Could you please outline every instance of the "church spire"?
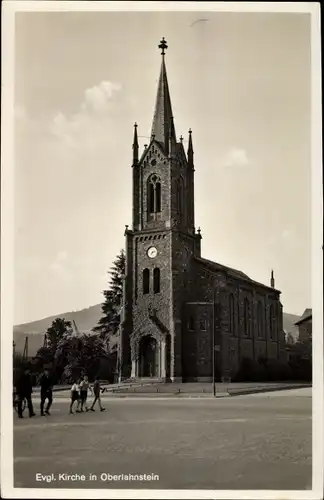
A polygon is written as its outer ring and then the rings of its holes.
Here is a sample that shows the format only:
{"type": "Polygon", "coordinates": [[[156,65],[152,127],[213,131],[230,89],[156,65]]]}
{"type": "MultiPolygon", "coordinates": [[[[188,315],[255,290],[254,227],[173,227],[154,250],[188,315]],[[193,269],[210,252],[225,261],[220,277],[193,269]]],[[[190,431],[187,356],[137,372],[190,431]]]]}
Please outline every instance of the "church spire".
{"type": "Polygon", "coordinates": [[[274,272],[275,271],[271,270],[271,281],[270,279],[271,288],[275,288],[275,285],[274,272]]]}
{"type": "Polygon", "coordinates": [[[193,154],[194,154],[193,150],[192,137],[192,132],[190,128],[189,130],[189,134],[188,149],[187,153],[188,159],[188,163],[190,167],[193,167],[193,154]]]}
{"type": "Polygon", "coordinates": [[[135,123],[134,126],[134,132],[133,147],[133,163],[134,165],[138,163],[138,156],[139,148],[137,130],[137,123],[135,123]]]}
{"type": "Polygon", "coordinates": [[[156,100],[152,126],[151,137],[162,144],[166,153],[169,153],[169,141],[176,141],[176,136],[173,121],[173,116],[170,96],[166,70],[165,61],[165,51],[168,47],[164,38],[163,37],[158,47],[162,50],[162,58],[161,67],[156,100]]]}

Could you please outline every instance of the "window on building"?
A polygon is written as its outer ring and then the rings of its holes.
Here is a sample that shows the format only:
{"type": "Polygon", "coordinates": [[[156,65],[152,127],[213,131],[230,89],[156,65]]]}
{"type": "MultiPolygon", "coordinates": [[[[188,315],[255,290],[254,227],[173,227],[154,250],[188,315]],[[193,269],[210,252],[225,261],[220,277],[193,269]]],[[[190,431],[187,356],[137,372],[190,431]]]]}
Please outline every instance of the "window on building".
{"type": "Polygon", "coordinates": [[[270,323],[270,339],[276,339],[276,324],[277,326],[276,317],[276,310],[274,305],[271,305],[270,308],[270,319],[269,317],[270,323]]]}
{"type": "Polygon", "coordinates": [[[159,182],[157,182],[155,186],[156,205],[156,212],[161,212],[161,183],[159,182]]]}
{"type": "Polygon", "coordinates": [[[182,214],[182,184],[180,178],[177,182],[177,209],[178,213],[182,214]]]}
{"type": "Polygon", "coordinates": [[[154,174],[149,178],[148,183],[148,210],[150,214],[161,212],[161,182],[160,178],[156,175],[154,174]]]}
{"type": "Polygon", "coordinates": [[[160,270],[159,268],[155,268],[153,272],[153,289],[155,294],[160,292],[160,270]]]}
{"type": "Polygon", "coordinates": [[[194,319],[191,315],[188,319],[188,329],[190,330],[194,330],[195,328],[194,319]]]}
{"type": "Polygon", "coordinates": [[[234,302],[234,298],[233,294],[230,294],[229,297],[229,330],[234,336],[235,334],[235,319],[234,302]]]}
{"type": "Polygon", "coordinates": [[[262,338],[263,334],[263,313],[262,306],[261,302],[258,302],[257,307],[257,326],[258,338],[262,338]]]}
{"type": "Polygon", "coordinates": [[[149,293],[150,285],[150,273],[149,269],[144,269],[143,272],[143,294],[147,294],[149,293]]]}
{"type": "Polygon", "coordinates": [[[151,183],[149,183],[148,196],[149,199],[148,200],[149,211],[150,213],[154,213],[154,196],[155,198],[154,189],[154,185],[151,183]]]}
{"type": "Polygon", "coordinates": [[[244,303],[244,334],[245,336],[249,336],[250,331],[249,326],[249,302],[247,298],[245,298],[244,303]]]}
{"type": "Polygon", "coordinates": [[[274,331],[274,306],[272,305],[270,306],[269,317],[269,327],[270,339],[273,339],[274,331]]]}
{"type": "Polygon", "coordinates": [[[206,331],[207,329],[207,324],[206,319],[201,319],[200,322],[200,330],[202,331],[206,331]]]}

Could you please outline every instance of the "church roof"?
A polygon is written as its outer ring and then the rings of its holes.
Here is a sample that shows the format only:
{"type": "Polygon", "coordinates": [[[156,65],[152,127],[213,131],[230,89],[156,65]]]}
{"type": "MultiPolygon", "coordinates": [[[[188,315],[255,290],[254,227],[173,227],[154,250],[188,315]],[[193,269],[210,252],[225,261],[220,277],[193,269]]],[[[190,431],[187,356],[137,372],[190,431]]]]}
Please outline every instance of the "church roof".
{"type": "Polygon", "coordinates": [[[230,276],[234,278],[249,282],[252,286],[254,284],[264,288],[268,288],[278,293],[279,291],[261,283],[257,282],[253,280],[243,272],[215,262],[199,257],[195,257],[195,260],[204,265],[211,268],[216,271],[224,271],[230,276]]]}
{"type": "Polygon", "coordinates": [[[164,49],[162,52],[162,60],[159,80],[152,126],[151,136],[163,146],[164,151],[168,151],[169,138],[176,142],[176,136],[173,121],[173,116],[170,95],[165,62],[164,49]]]}
{"type": "Polygon", "coordinates": [[[213,268],[218,271],[222,271],[221,270],[225,271],[230,274],[234,277],[247,280],[252,281],[247,275],[240,271],[223,265],[217,263],[200,257],[196,257],[196,260],[200,261],[201,263],[213,268]]]}
{"type": "Polygon", "coordinates": [[[294,324],[297,325],[298,325],[312,318],[312,309],[310,308],[306,308],[303,314],[299,320],[294,324]]]}

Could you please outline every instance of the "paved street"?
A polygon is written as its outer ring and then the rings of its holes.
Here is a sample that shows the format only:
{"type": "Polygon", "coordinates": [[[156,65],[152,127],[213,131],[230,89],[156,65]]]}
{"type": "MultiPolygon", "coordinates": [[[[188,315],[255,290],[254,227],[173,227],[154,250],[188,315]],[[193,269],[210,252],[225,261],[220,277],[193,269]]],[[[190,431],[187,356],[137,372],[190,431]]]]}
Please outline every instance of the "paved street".
{"type": "MultiPolygon", "coordinates": [[[[57,398],[50,417],[25,418],[20,420],[14,414],[15,487],[94,488],[225,489],[311,489],[311,388],[214,399],[183,399],[105,398],[106,413],[101,412],[68,415],[68,400],[57,398]],[[101,473],[114,474],[157,474],[160,480],[142,481],[117,480],[109,482],[100,479],[101,473]],[[65,481],[59,473],[84,474],[86,481],[65,481]],[[52,475],[53,482],[36,481],[36,473],[44,475],[52,475]],[[97,475],[97,480],[89,481],[89,473],[97,475]]],[[[38,408],[37,398],[34,405],[38,408]]]]}

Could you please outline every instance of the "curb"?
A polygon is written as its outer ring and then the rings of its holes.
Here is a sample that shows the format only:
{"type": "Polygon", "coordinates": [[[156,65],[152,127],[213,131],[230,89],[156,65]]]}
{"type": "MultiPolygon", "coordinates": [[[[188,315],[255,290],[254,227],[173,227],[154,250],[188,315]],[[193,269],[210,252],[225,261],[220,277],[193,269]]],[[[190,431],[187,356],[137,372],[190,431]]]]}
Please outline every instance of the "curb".
{"type": "MultiPolygon", "coordinates": [[[[144,398],[157,398],[155,399],[166,397],[169,399],[194,398],[211,398],[211,399],[227,397],[231,396],[232,397],[243,395],[289,390],[305,388],[312,388],[312,384],[304,384],[270,387],[262,387],[235,389],[227,388],[227,391],[217,392],[215,397],[209,392],[190,393],[182,392],[168,393],[158,389],[153,392],[141,392],[140,388],[151,384],[143,384],[135,385],[135,384],[131,386],[107,387],[102,396],[110,399],[117,398],[135,398],[139,397],[144,398]]],[[[68,394],[70,387],[66,388],[53,387],[53,392],[60,392],[68,394]]],[[[33,394],[36,396],[41,391],[36,390],[33,394]]]]}
{"type": "Polygon", "coordinates": [[[233,390],[229,389],[228,392],[231,397],[260,393],[274,392],[287,390],[291,390],[305,388],[312,388],[312,385],[297,385],[295,386],[277,387],[261,388],[257,388],[249,390],[250,389],[244,390],[237,390],[237,392],[234,388],[233,390]]]}

